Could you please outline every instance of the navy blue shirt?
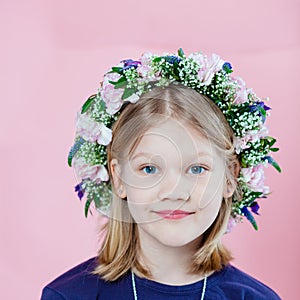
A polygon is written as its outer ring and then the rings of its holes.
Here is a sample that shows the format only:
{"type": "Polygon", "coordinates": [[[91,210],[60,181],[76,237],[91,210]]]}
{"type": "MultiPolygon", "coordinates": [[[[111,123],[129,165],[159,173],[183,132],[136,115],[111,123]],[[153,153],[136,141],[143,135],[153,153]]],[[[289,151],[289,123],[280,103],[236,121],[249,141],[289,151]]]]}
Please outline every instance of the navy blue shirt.
{"type": "MultiPolygon", "coordinates": [[[[103,300],[107,299],[114,300],[134,300],[131,276],[129,272],[118,281],[110,282],[105,281],[98,276],[90,273],[95,269],[96,263],[96,258],[92,258],[68,271],[47,285],[43,290],[41,300],[61,300],[65,299],[70,300],[103,300]]],[[[279,296],[267,286],[233,266],[229,264],[220,271],[214,273],[208,277],[204,300],[280,300],[279,296]]],[[[163,300],[167,299],[182,300],[200,300],[203,288],[203,280],[194,283],[181,286],[175,286],[163,284],[135,276],[136,287],[138,300],[163,300]]]]}

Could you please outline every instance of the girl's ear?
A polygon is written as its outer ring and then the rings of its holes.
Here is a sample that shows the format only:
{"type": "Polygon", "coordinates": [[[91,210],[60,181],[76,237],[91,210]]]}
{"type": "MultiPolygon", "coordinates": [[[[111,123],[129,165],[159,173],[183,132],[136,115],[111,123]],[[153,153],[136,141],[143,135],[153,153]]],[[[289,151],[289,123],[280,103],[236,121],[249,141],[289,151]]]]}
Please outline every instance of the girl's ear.
{"type": "Polygon", "coordinates": [[[236,184],[231,182],[228,180],[226,180],[225,183],[223,193],[223,197],[226,198],[230,198],[233,194],[235,190],[236,186],[236,184]]]}
{"type": "Polygon", "coordinates": [[[110,163],[110,168],[112,176],[113,183],[115,187],[117,193],[120,198],[124,198],[126,197],[126,193],[125,188],[122,182],[121,177],[121,165],[119,164],[117,159],[112,159],[110,163]]]}
{"type": "Polygon", "coordinates": [[[225,172],[225,181],[223,195],[224,198],[230,198],[233,194],[236,189],[238,184],[237,181],[240,170],[240,166],[238,162],[234,162],[225,172]]]}

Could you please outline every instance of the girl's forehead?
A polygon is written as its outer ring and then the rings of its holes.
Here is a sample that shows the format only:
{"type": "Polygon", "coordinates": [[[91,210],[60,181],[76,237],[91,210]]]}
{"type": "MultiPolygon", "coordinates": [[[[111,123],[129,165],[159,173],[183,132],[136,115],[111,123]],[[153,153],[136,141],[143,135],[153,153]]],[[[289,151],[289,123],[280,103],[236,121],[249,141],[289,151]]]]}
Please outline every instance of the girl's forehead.
{"type": "Polygon", "coordinates": [[[194,155],[198,154],[202,156],[205,155],[209,157],[214,155],[214,150],[211,142],[208,137],[207,137],[197,129],[188,123],[171,118],[170,118],[163,122],[150,128],[142,135],[140,140],[132,155],[133,158],[140,153],[163,153],[167,154],[176,151],[185,155],[194,155]]]}

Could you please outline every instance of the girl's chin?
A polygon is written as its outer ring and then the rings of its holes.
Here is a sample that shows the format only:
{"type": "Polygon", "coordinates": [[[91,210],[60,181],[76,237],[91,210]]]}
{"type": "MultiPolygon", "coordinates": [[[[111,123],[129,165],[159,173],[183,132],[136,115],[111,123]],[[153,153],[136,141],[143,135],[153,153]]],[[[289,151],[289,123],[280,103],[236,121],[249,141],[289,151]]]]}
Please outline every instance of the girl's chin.
{"type": "Polygon", "coordinates": [[[187,231],[185,234],[183,233],[174,232],[174,233],[167,234],[161,235],[154,237],[159,243],[167,247],[180,247],[189,246],[194,243],[198,246],[200,241],[201,241],[202,236],[199,232],[199,235],[189,236],[187,235],[187,231]]]}

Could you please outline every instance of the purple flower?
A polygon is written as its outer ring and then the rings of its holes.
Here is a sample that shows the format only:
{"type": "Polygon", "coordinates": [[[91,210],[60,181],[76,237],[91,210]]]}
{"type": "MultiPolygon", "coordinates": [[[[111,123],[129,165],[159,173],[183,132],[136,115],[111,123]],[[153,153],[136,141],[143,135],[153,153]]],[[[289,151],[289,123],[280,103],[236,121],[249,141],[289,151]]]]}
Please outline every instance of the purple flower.
{"type": "Polygon", "coordinates": [[[258,231],[258,227],[256,222],[252,214],[248,209],[248,207],[244,206],[241,210],[242,213],[252,225],[256,231],[257,229],[258,231]]]}
{"type": "Polygon", "coordinates": [[[175,62],[179,63],[181,60],[181,58],[176,56],[165,56],[163,57],[166,61],[167,62],[171,64],[174,64],[175,62]]]}
{"type": "Polygon", "coordinates": [[[124,63],[123,70],[124,70],[134,67],[132,68],[137,68],[140,64],[141,66],[141,62],[139,61],[135,61],[131,59],[126,59],[128,60],[124,60],[120,62],[124,63]]]}
{"type": "Polygon", "coordinates": [[[250,207],[251,207],[251,211],[256,214],[259,215],[258,211],[260,207],[257,202],[253,202],[250,207]]]}
{"type": "Polygon", "coordinates": [[[75,192],[77,192],[77,194],[80,200],[83,198],[84,194],[85,191],[82,187],[83,182],[81,182],[81,183],[75,186],[75,192]]]}
{"type": "Polygon", "coordinates": [[[266,116],[265,112],[268,110],[272,109],[271,108],[265,105],[263,101],[259,102],[258,102],[253,105],[249,106],[250,111],[253,112],[258,111],[260,116],[262,117],[263,124],[265,122],[266,116]]]}
{"type": "Polygon", "coordinates": [[[266,111],[271,109],[271,108],[265,105],[263,101],[259,102],[258,101],[258,105],[259,105],[266,111]]]}
{"type": "Polygon", "coordinates": [[[81,137],[80,137],[71,148],[68,156],[68,165],[71,166],[72,166],[72,162],[73,158],[82,145],[84,144],[85,140],[81,137]]]}
{"type": "Polygon", "coordinates": [[[225,62],[222,67],[223,70],[228,74],[232,73],[233,71],[232,72],[232,67],[230,63],[229,62],[225,62]]]}
{"type": "Polygon", "coordinates": [[[271,109],[271,108],[265,105],[263,101],[259,102],[258,102],[253,105],[249,106],[251,112],[252,112],[259,110],[261,108],[262,108],[266,111],[271,109]]]}

